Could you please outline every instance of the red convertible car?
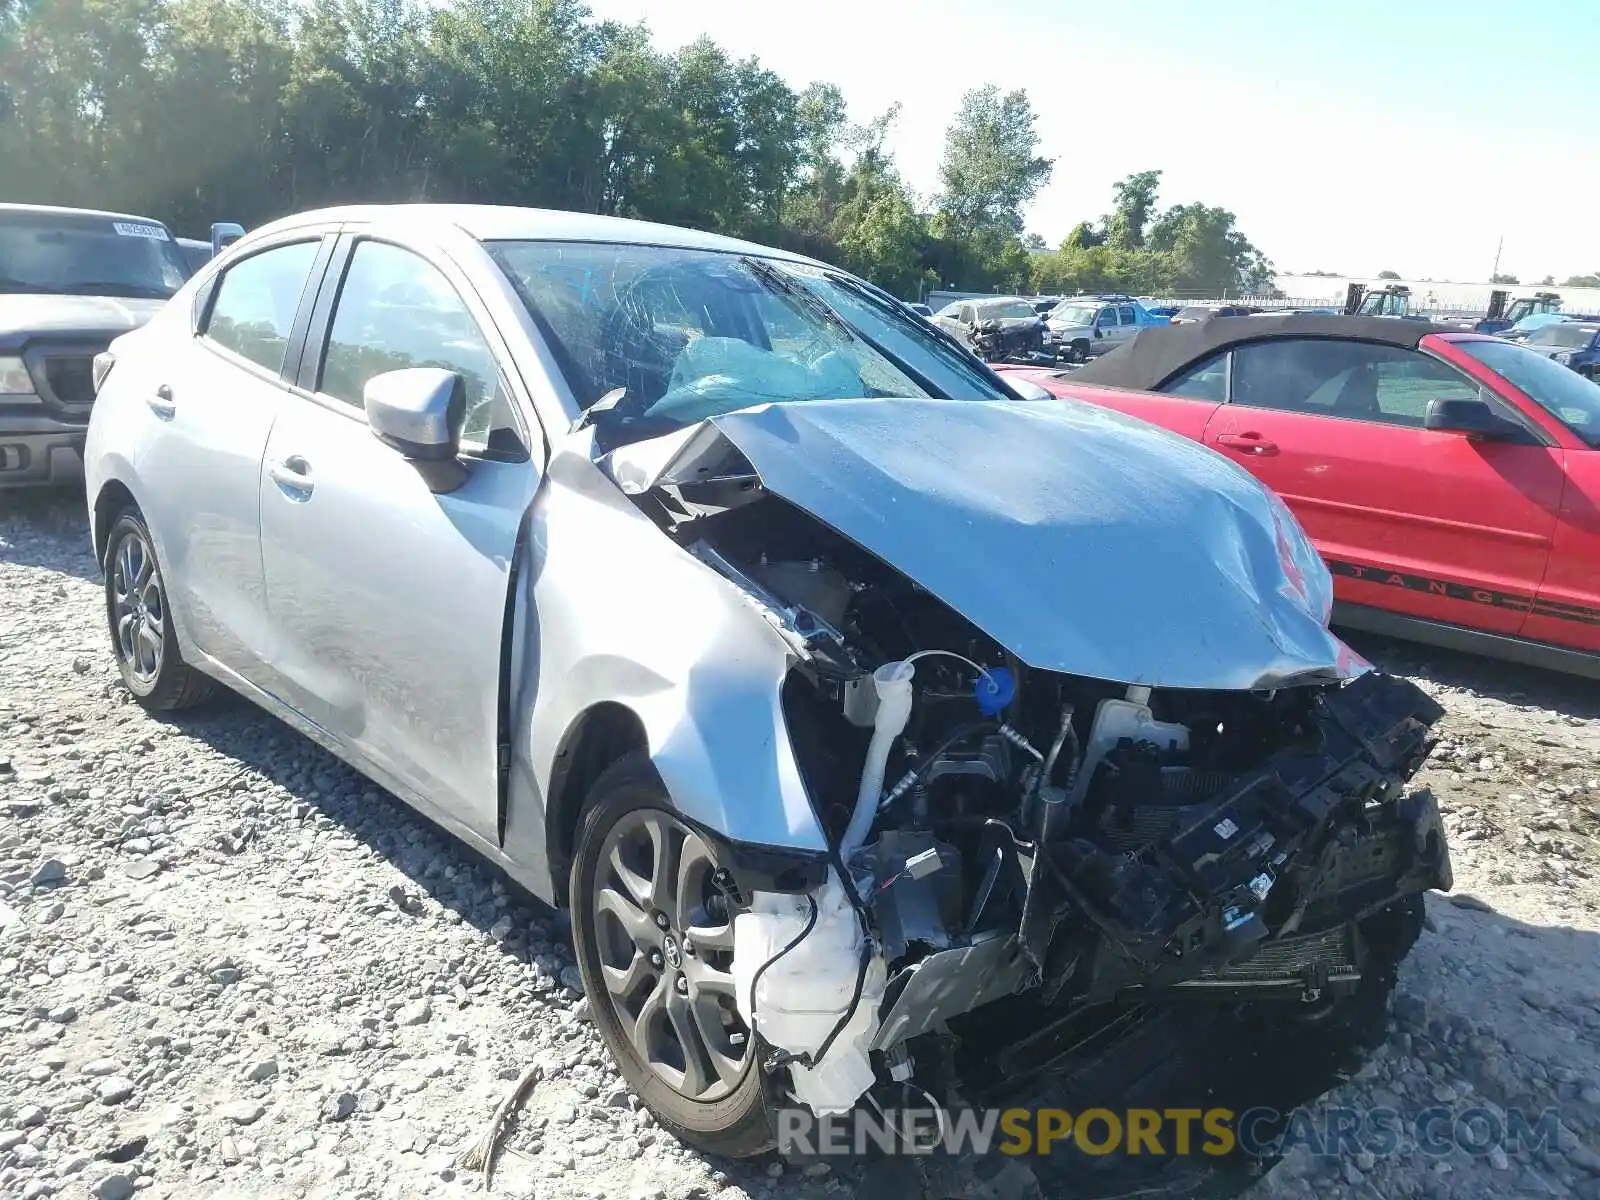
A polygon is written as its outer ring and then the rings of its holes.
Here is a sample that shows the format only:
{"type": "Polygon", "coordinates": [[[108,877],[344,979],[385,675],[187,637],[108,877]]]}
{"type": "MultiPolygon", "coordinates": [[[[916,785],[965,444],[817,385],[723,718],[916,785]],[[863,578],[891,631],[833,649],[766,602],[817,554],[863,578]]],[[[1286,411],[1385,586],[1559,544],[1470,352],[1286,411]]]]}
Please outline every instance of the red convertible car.
{"type": "Polygon", "coordinates": [[[1413,321],[1333,316],[1252,316],[1146,329],[1124,346],[1080,370],[1010,369],[1056,395],[1113,408],[1206,444],[1248,469],[1285,499],[1315,542],[1336,579],[1335,623],[1600,678],[1600,386],[1544,356],[1506,340],[1413,321]]]}

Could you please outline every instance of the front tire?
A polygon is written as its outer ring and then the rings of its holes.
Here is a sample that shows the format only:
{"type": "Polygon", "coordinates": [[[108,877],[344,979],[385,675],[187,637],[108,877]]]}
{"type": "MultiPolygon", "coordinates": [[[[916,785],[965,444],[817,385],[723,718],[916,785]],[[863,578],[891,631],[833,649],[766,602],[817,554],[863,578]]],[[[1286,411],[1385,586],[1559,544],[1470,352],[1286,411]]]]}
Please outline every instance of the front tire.
{"type": "Polygon", "coordinates": [[[125,685],[143,707],[151,711],[169,712],[197,706],[214,697],[216,684],[183,661],[178,645],[164,581],[150,532],[138,511],[130,508],[118,514],[107,536],[103,570],[107,619],[115,660],[125,685]]]}
{"type": "Polygon", "coordinates": [[[711,846],[675,814],[665,788],[646,757],[638,754],[617,762],[601,776],[591,791],[576,843],[570,885],[573,942],[594,1022],[629,1086],[669,1133],[705,1152],[731,1158],[753,1157],[772,1148],[776,1141],[765,1082],[755,1051],[755,1039],[734,1005],[732,974],[732,911],[710,880],[719,863],[711,846]]]}
{"type": "Polygon", "coordinates": [[[1080,363],[1085,363],[1089,360],[1091,347],[1088,341],[1080,339],[1071,343],[1070,351],[1073,361],[1080,363]]]}

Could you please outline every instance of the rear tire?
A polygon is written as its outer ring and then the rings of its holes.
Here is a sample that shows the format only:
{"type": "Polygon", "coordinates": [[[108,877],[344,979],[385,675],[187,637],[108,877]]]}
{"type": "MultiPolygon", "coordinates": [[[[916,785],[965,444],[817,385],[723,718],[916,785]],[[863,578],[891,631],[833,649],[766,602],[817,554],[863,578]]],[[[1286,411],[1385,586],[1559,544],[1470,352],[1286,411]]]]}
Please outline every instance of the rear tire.
{"type": "Polygon", "coordinates": [[[109,531],[102,565],[108,626],[114,657],[125,685],[144,709],[157,712],[171,712],[198,706],[214,698],[218,686],[207,676],[184,663],[179,648],[164,580],[148,528],[137,510],[129,507],[117,515],[109,531]]]}
{"type": "Polygon", "coordinates": [[[755,1157],[777,1144],[766,1084],[751,1034],[721,990],[730,983],[732,913],[716,907],[704,881],[715,865],[714,849],[677,816],[664,786],[645,755],[631,755],[605,771],[591,790],[576,841],[569,894],[575,952],[595,1024],[628,1084],[667,1131],[704,1152],[730,1158],[755,1157]]]}

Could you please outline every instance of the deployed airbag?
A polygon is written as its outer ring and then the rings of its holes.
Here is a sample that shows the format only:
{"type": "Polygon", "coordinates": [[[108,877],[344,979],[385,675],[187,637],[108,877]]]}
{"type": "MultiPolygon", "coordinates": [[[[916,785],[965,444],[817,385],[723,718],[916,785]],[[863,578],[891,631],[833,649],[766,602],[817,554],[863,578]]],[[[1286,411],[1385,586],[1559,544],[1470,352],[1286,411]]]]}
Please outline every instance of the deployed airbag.
{"type": "Polygon", "coordinates": [[[832,350],[805,362],[759,347],[738,338],[708,336],[692,340],[676,358],[666,392],[646,412],[645,416],[689,423],[728,413],[759,402],[858,397],[866,391],[859,374],[842,355],[832,350]]]}

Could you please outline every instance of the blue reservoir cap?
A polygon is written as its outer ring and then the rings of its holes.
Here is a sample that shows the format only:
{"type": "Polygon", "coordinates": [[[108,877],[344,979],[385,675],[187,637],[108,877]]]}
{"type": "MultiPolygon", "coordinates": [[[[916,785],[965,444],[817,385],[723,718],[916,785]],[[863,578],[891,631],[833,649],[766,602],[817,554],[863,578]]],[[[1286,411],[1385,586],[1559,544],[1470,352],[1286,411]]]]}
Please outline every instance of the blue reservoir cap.
{"type": "Polygon", "coordinates": [[[1014,676],[1010,669],[1002,667],[985,670],[978,678],[975,687],[975,699],[980,712],[986,717],[994,717],[1009,705],[1014,697],[1016,688],[1014,676]]]}

